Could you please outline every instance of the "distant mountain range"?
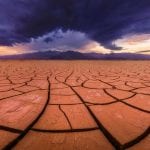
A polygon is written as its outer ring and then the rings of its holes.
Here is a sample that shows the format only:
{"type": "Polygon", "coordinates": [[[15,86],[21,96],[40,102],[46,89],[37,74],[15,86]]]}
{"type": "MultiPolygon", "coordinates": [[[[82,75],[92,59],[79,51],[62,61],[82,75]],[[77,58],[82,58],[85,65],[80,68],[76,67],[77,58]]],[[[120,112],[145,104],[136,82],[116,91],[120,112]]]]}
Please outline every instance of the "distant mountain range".
{"type": "Polygon", "coordinates": [[[0,56],[1,61],[2,60],[7,59],[43,59],[47,60],[50,59],[71,60],[104,60],[150,60],[150,55],[139,54],[133,53],[113,53],[109,54],[91,53],[83,53],[72,51],[61,52],[59,51],[48,51],[44,52],[39,52],[23,54],[4,56],[0,56]]]}

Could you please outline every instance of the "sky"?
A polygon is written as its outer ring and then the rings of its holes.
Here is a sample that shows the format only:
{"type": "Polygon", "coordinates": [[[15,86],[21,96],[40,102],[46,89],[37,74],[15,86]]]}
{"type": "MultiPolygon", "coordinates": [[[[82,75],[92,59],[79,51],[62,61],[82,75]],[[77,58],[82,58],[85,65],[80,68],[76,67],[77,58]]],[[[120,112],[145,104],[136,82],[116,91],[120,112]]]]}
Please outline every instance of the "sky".
{"type": "Polygon", "coordinates": [[[94,52],[106,54],[113,53],[133,53],[150,54],[150,0],[0,0],[0,55],[6,55],[27,53],[31,53],[35,52],[52,50],[53,51],[69,51],[67,50],[77,51],[85,53],[90,52],[94,52]]]}

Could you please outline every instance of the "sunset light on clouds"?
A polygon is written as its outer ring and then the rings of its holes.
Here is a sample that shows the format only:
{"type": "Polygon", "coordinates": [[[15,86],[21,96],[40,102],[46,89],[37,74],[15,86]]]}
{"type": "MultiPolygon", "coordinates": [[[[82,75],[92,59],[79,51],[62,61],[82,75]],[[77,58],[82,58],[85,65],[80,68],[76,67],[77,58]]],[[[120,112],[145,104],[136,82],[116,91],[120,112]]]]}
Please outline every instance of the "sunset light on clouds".
{"type": "Polygon", "coordinates": [[[85,53],[89,52],[93,52],[105,54],[118,53],[131,53],[150,54],[150,12],[149,14],[150,6],[150,1],[148,0],[141,1],[135,0],[130,1],[130,0],[125,1],[113,0],[114,1],[106,0],[93,0],[95,1],[87,0],[80,1],[78,0],[71,0],[67,1],[57,2],[53,0],[50,1],[46,0],[42,1],[38,0],[37,1],[33,0],[16,0],[13,2],[10,0],[0,1],[0,56],[9,55],[29,53],[49,51],[75,51],[85,53]]]}
{"type": "Polygon", "coordinates": [[[113,50],[106,48],[96,41],[92,40],[93,39],[88,38],[86,34],[80,32],[68,30],[69,31],[63,32],[60,28],[60,30],[46,34],[46,35],[36,38],[37,39],[31,38],[30,42],[14,44],[13,46],[0,46],[0,55],[8,55],[19,54],[30,53],[38,51],[49,51],[47,50],[56,51],[54,50],[63,51],[68,51],[68,50],[81,52],[83,53],[90,52],[94,52],[98,53],[107,54],[114,52],[115,53],[135,53],[150,54],[150,49],[149,51],[150,43],[150,34],[149,34],[129,35],[117,40],[113,42],[117,47],[122,47],[122,49],[120,50],[113,50]]]}

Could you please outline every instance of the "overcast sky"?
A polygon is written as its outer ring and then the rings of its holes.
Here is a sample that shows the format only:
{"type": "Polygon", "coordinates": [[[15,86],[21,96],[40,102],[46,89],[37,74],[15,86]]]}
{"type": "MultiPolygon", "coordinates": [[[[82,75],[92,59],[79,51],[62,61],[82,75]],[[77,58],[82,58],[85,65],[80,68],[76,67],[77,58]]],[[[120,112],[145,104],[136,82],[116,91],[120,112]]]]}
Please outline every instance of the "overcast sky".
{"type": "Polygon", "coordinates": [[[14,54],[34,52],[39,51],[55,50],[64,51],[71,50],[83,52],[89,52],[110,53],[112,52],[117,53],[121,53],[128,52],[137,53],[150,54],[150,0],[0,0],[0,55],[14,54]]]}

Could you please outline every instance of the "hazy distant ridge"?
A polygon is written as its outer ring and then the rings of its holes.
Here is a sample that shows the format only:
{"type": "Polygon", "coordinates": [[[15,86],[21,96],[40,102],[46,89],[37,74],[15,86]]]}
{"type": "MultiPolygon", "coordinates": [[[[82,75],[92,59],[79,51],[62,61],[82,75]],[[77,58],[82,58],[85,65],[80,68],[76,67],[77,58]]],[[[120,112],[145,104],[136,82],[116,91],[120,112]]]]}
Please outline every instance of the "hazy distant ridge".
{"type": "Polygon", "coordinates": [[[96,59],[108,60],[106,59],[111,60],[111,59],[114,60],[120,59],[127,60],[141,60],[139,59],[146,60],[150,60],[150,55],[139,54],[125,53],[117,53],[107,54],[91,53],[83,53],[71,51],[64,52],[54,51],[48,51],[44,52],[41,52],[31,53],[15,55],[4,56],[0,56],[0,59],[56,59],[67,60],[84,59],[91,59],[98,60],[96,59]]]}

